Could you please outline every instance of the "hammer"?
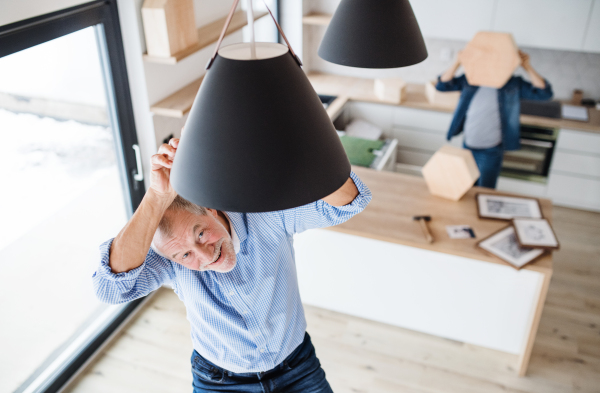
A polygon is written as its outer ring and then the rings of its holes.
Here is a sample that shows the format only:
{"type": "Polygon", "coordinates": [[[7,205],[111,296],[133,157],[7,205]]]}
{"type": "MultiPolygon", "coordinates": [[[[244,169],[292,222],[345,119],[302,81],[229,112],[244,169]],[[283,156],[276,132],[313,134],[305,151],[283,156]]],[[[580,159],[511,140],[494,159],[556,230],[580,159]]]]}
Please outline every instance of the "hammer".
{"type": "Polygon", "coordinates": [[[431,220],[431,216],[414,216],[412,220],[419,221],[424,235],[425,235],[426,239],[428,243],[433,243],[434,239],[429,230],[427,223],[431,220]]]}

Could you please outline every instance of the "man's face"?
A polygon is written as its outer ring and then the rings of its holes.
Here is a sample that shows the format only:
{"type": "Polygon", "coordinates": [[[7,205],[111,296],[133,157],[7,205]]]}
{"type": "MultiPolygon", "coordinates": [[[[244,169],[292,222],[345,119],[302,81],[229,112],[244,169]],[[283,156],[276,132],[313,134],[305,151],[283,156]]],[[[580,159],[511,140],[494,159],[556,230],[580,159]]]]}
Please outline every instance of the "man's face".
{"type": "Polygon", "coordinates": [[[210,270],[223,273],[231,271],[236,266],[236,257],[231,237],[227,229],[219,218],[217,210],[207,209],[208,215],[196,215],[184,210],[168,211],[165,214],[169,220],[172,231],[171,235],[163,234],[158,230],[154,238],[154,243],[160,253],[173,261],[193,270],[203,271],[210,270]]]}

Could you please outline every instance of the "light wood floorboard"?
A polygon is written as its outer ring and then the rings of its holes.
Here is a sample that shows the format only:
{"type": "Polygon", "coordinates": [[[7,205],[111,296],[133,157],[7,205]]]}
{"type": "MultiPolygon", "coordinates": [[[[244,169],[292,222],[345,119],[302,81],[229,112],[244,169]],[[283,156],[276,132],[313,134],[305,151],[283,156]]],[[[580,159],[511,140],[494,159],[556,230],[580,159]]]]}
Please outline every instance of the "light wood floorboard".
{"type": "MultiPolygon", "coordinates": [[[[512,393],[585,393],[600,392],[600,214],[554,207],[554,226],[561,243],[561,250],[555,253],[554,273],[537,335],[527,376],[519,379],[515,371],[517,356],[412,331],[305,305],[308,328],[329,381],[336,393],[439,393],[446,392],[469,393],[505,392],[512,393]]],[[[171,290],[162,289],[120,334],[74,382],[66,391],[74,393],[127,392],[191,392],[190,354],[192,349],[189,324],[185,317],[185,307],[171,290]]]]}

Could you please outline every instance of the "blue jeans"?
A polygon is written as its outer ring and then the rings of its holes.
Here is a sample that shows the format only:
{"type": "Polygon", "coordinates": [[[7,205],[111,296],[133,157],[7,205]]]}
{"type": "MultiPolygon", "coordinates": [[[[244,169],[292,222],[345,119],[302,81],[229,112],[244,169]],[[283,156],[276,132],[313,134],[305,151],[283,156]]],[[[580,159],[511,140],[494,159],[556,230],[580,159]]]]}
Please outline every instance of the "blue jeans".
{"type": "Polygon", "coordinates": [[[194,393],[209,392],[224,392],[273,393],[277,392],[286,393],[333,393],[318,359],[308,333],[306,333],[304,340],[283,362],[274,368],[265,372],[241,373],[234,373],[217,366],[204,358],[194,350],[191,358],[192,368],[194,393]]]}
{"type": "Polygon", "coordinates": [[[483,149],[475,149],[468,147],[465,143],[464,147],[472,152],[476,163],[480,172],[480,177],[475,185],[483,187],[496,188],[497,181],[500,174],[503,160],[504,150],[502,144],[491,148],[483,149]]]}

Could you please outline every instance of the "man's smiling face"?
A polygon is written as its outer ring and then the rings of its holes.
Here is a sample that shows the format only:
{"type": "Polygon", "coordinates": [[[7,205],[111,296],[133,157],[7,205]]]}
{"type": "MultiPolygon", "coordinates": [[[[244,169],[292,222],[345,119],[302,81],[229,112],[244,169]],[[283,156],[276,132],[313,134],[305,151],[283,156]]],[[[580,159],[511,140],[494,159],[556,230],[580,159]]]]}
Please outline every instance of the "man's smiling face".
{"type": "Polygon", "coordinates": [[[154,237],[154,245],[161,254],[173,261],[193,270],[203,271],[210,270],[223,273],[231,271],[236,266],[236,256],[231,236],[228,230],[229,225],[226,218],[220,217],[218,211],[211,209],[207,209],[207,215],[194,214],[186,210],[168,210],[163,217],[169,221],[170,233],[165,233],[161,230],[157,231],[154,237]]]}

